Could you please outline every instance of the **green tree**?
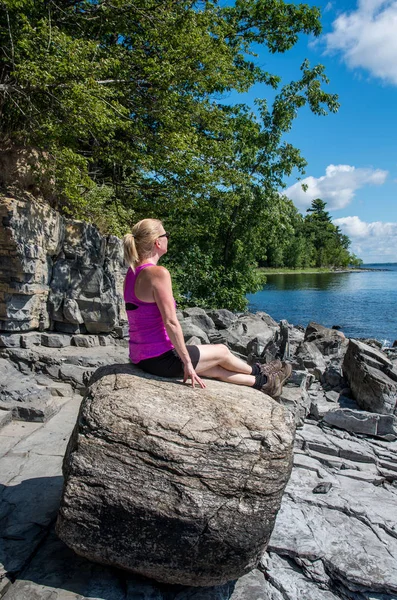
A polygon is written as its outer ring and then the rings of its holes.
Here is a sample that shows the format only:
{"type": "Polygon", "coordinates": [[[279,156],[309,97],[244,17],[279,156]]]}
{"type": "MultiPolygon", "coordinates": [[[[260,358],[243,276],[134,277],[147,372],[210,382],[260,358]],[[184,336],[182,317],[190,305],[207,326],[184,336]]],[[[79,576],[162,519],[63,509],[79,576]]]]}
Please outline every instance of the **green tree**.
{"type": "Polygon", "coordinates": [[[307,238],[312,245],[313,251],[313,261],[315,266],[320,267],[330,266],[347,267],[350,261],[350,255],[348,249],[350,242],[349,238],[340,231],[339,227],[333,225],[330,215],[325,209],[326,203],[320,199],[315,199],[307,210],[307,214],[304,219],[304,231],[307,238]]]}
{"type": "Polygon", "coordinates": [[[353,267],[354,268],[361,268],[362,264],[363,266],[363,261],[362,259],[358,257],[357,257],[354,253],[350,255],[349,265],[353,267]]]}
{"type": "Polygon", "coordinates": [[[173,234],[169,263],[173,270],[181,294],[187,302],[241,309],[245,306],[245,293],[258,289],[261,281],[256,271],[256,259],[265,256],[267,241],[282,231],[284,204],[277,191],[294,169],[302,172],[306,164],[298,149],[284,141],[300,109],[306,105],[318,116],[338,109],[337,97],[321,89],[328,82],[321,64],[312,68],[305,60],[298,80],[281,86],[280,78],[259,67],[252,56],[255,44],[265,45],[271,54],[291,50],[301,33],[319,35],[321,29],[319,9],[303,4],[288,3],[281,0],[240,0],[226,7],[215,1],[151,0],[26,0],[0,0],[0,136],[3,143],[41,148],[56,183],[57,206],[71,215],[96,221],[105,231],[121,234],[131,222],[150,215],[163,218],[173,234]],[[271,104],[259,98],[256,115],[243,105],[227,106],[221,96],[232,90],[243,92],[259,82],[279,91],[271,104]]]}

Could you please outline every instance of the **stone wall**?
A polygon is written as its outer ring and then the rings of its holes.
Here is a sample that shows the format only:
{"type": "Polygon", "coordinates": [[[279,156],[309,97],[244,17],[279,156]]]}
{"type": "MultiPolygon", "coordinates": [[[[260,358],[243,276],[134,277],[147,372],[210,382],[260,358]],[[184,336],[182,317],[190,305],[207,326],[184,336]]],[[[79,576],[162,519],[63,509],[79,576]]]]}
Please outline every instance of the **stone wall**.
{"type": "Polygon", "coordinates": [[[39,201],[26,192],[21,199],[0,195],[0,331],[13,332],[35,330],[54,330],[69,333],[99,333],[112,331],[115,326],[127,320],[122,300],[122,289],[126,268],[124,264],[121,240],[114,236],[103,237],[94,226],[84,222],[65,218],[48,205],[39,201]]]}

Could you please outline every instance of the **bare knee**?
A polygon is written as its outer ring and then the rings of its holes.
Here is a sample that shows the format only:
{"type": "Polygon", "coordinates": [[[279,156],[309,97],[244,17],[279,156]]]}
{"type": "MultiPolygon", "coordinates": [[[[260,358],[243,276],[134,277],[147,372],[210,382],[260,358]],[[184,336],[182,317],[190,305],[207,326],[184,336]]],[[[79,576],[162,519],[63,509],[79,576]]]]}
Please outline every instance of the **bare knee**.
{"type": "Polygon", "coordinates": [[[217,344],[218,353],[219,357],[221,360],[222,361],[230,356],[231,353],[229,349],[226,345],[222,344],[217,344]]]}

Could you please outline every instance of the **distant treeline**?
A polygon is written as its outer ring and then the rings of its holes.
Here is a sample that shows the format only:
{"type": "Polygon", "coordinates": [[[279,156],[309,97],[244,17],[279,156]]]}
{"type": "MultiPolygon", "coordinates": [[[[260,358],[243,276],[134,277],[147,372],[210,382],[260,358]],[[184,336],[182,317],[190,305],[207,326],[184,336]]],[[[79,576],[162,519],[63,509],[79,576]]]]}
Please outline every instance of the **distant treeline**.
{"type": "Polygon", "coordinates": [[[288,220],[285,229],[285,234],[271,239],[270,243],[266,245],[265,256],[259,260],[260,266],[297,268],[308,267],[360,267],[364,261],[349,252],[350,239],[340,231],[339,227],[334,225],[329,214],[325,209],[326,203],[320,199],[315,199],[307,210],[307,214],[303,217],[293,205],[289,205],[288,220]]]}

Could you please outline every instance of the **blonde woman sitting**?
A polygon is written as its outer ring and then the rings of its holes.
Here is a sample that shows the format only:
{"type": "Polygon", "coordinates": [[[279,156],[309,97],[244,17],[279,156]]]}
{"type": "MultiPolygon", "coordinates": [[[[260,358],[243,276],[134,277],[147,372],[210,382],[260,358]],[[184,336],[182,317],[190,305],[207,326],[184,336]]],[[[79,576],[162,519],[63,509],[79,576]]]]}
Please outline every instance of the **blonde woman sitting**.
{"type": "Polygon", "coordinates": [[[201,376],[241,385],[253,387],[275,398],[281,394],[282,386],[291,374],[291,366],[277,360],[265,365],[256,364],[252,367],[232,354],[224,344],[196,345],[185,345],[183,333],[176,314],[176,304],[173,297],[171,277],[167,269],[157,264],[161,257],[167,252],[169,235],[165,230],[161,221],[154,219],[144,219],[133,226],[131,233],[126,235],[124,239],[125,258],[130,267],[127,272],[124,288],[124,297],[129,325],[129,354],[131,362],[147,372],[162,377],[183,377],[184,382],[190,380],[193,387],[197,384],[201,388],[207,387],[201,376]]]}

